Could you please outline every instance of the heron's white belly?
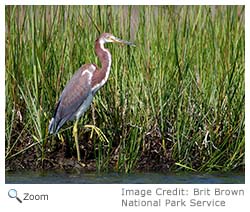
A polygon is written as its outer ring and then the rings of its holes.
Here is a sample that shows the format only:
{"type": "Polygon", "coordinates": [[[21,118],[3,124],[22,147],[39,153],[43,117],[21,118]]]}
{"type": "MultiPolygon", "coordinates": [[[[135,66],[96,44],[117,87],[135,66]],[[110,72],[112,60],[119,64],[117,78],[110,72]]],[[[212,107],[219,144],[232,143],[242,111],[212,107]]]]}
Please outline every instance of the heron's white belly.
{"type": "Polygon", "coordinates": [[[77,119],[88,109],[91,104],[91,103],[93,99],[93,95],[91,93],[87,98],[82,104],[78,110],[75,116],[77,119]]]}

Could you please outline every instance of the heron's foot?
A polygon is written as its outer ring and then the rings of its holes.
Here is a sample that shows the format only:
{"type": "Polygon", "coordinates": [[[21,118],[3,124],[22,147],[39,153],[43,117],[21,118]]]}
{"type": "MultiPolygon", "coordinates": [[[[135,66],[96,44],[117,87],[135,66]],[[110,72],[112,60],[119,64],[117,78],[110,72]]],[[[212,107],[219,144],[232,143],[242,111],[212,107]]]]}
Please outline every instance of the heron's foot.
{"type": "Polygon", "coordinates": [[[78,164],[82,167],[86,167],[86,164],[82,162],[78,161],[78,164]]]}
{"type": "Polygon", "coordinates": [[[65,142],[63,137],[59,132],[57,135],[60,141],[64,144],[65,142]]]}
{"type": "Polygon", "coordinates": [[[102,130],[94,125],[86,125],[83,127],[90,129],[91,131],[90,138],[92,138],[94,133],[95,132],[98,136],[100,140],[100,141],[104,142],[103,141],[109,144],[110,144],[110,143],[106,136],[102,131],[102,130]]]}

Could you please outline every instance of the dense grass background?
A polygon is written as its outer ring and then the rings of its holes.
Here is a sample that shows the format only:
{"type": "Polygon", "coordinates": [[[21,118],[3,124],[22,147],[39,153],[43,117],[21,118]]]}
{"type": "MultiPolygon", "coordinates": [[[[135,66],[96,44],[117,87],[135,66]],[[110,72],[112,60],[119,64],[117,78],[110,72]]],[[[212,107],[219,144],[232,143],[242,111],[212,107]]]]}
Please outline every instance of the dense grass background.
{"type": "Polygon", "coordinates": [[[107,170],[110,163],[118,171],[132,171],[143,165],[164,164],[162,170],[176,170],[181,169],[203,171],[230,171],[236,169],[244,169],[245,137],[245,91],[244,87],[245,57],[245,6],[97,6],[5,6],[6,18],[6,82],[6,161],[18,159],[32,150],[35,155],[33,159],[39,167],[58,144],[67,143],[70,148],[70,156],[76,157],[72,132],[72,123],[68,123],[59,137],[48,135],[48,125],[53,113],[55,104],[64,86],[78,68],[85,63],[95,63],[100,64],[94,52],[94,41],[103,32],[112,32],[115,36],[136,42],[136,48],[121,46],[114,44],[107,44],[113,57],[111,74],[107,83],[97,94],[91,107],[81,120],[80,125],[89,124],[94,125],[102,131],[98,133],[93,128],[80,127],[79,138],[85,162],[90,158],[95,159],[98,170],[107,170]]]}

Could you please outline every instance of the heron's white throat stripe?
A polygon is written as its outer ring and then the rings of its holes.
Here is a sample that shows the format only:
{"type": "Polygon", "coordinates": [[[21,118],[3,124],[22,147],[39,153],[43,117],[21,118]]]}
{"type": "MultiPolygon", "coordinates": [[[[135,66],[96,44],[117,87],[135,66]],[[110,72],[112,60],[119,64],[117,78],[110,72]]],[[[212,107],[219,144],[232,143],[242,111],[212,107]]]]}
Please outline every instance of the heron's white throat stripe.
{"type": "Polygon", "coordinates": [[[92,88],[92,92],[96,92],[99,88],[103,86],[108,79],[110,72],[111,65],[111,61],[112,61],[110,52],[106,49],[104,47],[104,40],[101,39],[100,42],[100,47],[103,51],[107,53],[108,59],[108,65],[107,70],[105,76],[105,77],[101,82],[97,84],[92,88]]]}

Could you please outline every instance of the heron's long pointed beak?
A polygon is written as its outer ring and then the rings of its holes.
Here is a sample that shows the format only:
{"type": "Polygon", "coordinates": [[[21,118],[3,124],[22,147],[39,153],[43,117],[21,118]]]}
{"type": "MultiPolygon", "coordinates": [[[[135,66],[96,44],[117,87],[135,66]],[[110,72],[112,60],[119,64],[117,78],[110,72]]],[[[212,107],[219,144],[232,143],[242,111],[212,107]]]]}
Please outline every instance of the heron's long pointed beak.
{"type": "Polygon", "coordinates": [[[119,38],[114,37],[116,38],[112,39],[114,42],[120,43],[133,46],[137,46],[132,42],[123,40],[119,38]]]}

